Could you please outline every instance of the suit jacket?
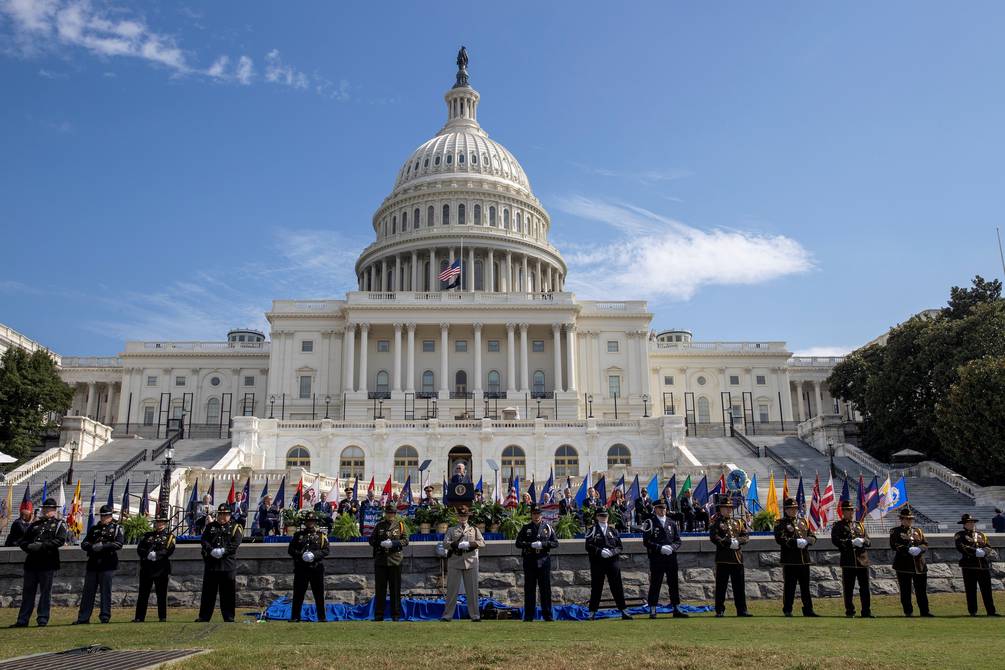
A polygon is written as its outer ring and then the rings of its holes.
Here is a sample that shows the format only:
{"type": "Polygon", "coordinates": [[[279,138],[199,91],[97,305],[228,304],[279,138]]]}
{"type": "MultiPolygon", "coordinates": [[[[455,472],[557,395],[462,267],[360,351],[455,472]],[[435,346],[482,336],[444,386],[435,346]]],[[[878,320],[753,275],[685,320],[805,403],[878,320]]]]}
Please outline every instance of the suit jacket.
{"type": "Polygon", "coordinates": [[[449,552],[447,563],[448,569],[470,569],[478,566],[478,549],[485,546],[485,541],[480,531],[475,526],[468,524],[463,528],[459,525],[448,528],[443,541],[449,552]],[[459,549],[458,544],[463,540],[467,540],[471,546],[466,550],[459,549]]]}
{"type": "Polygon", "coordinates": [[[170,557],[173,553],[175,548],[175,535],[166,529],[161,532],[154,530],[145,533],[137,545],[137,554],[140,559],[140,572],[142,576],[158,577],[171,574],[171,566],[170,557]],[[152,550],[157,556],[156,561],[150,561],[147,557],[152,550]]]}
{"type": "Polygon", "coordinates": [[[648,519],[653,517],[653,506],[652,501],[647,498],[643,499],[641,496],[634,501],[635,524],[641,525],[648,519]]]}
{"type": "Polygon", "coordinates": [[[968,531],[964,529],[955,533],[955,545],[961,556],[959,567],[966,569],[972,569],[991,570],[993,548],[989,545],[987,536],[979,531],[968,531]],[[985,556],[980,558],[975,554],[978,547],[985,549],[985,556]]]}
{"type": "Polygon", "coordinates": [[[840,553],[840,566],[850,568],[857,568],[868,567],[870,563],[867,548],[872,545],[864,524],[855,521],[849,522],[839,520],[832,525],[831,537],[832,543],[837,547],[840,553]],[[855,548],[851,541],[856,537],[863,538],[864,544],[862,548],[855,548]]]}
{"type": "Polygon", "coordinates": [[[622,541],[618,532],[612,524],[608,524],[606,532],[603,532],[599,524],[595,523],[593,527],[586,533],[585,542],[585,547],[591,562],[614,563],[619,560],[623,550],[622,541]],[[604,558],[601,551],[606,548],[613,552],[612,558],[604,558]]]}
{"type": "Polygon", "coordinates": [[[922,530],[916,527],[906,528],[902,526],[896,526],[890,530],[890,546],[895,552],[893,567],[896,572],[915,574],[927,574],[927,568],[925,556],[928,546],[927,541],[922,530]],[[922,548],[922,553],[917,556],[912,556],[908,551],[911,546],[917,546],[922,548]]]}
{"type": "Polygon", "coordinates": [[[808,547],[816,542],[816,535],[809,529],[806,521],[798,517],[794,518],[784,516],[775,523],[774,536],[780,547],[780,565],[811,565],[811,561],[808,547]],[[800,537],[807,541],[807,547],[800,549],[796,543],[800,537]]]}
{"type": "Polygon", "coordinates": [[[745,522],[741,519],[733,518],[729,519],[719,516],[711,525],[709,529],[710,540],[716,547],[716,553],[715,560],[716,564],[743,565],[742,556],[742,548],[749,540],[749,532],[745,522]],[[735,539],[739,542],[740,548],[733,550],[731,546],[731,539],[735,539]]]}
{"type": "Polygon", "coordinates": [[[577,507],[574,498],[567,499],[563,498],[559,500],[559,511],[561,515],[575,514],[577,511],[577,507]]]}
{"type": "Polygon", "coordinates": [[[643,543],[646,548],[651,564],[676,564],[678,551],[682,543],[678,525],[669,516],[665,517],[665,524],[661,524],[658,518],[654,515],[643,522],[643,543]],[[661,550],[663,545],[670,545],[674,552],[669,556],[664,555],[661,550]]]}
{"type": "Polygon", "coordinates": [[[90,571],[99,572],[118,569],[118,552],[123,546],[125,542],[122,527],[115,521],[108,524],[95,524],[86,534],[80,545],[81,549],[87,553],[88,557],[86,569],[90,571]]]}

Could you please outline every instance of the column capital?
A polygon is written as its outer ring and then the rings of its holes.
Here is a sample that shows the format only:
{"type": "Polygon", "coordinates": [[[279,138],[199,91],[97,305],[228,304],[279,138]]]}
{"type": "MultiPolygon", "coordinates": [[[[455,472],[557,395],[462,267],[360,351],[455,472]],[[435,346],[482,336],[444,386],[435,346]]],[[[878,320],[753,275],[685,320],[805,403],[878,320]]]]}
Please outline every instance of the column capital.
{"type": "Polygon", "coordinates": [[[442,322],[439,324],[441,331],[447,331],[449,328],[450,324],[447,322],[442,322]]]}
{"type": "Polygon", "coordinates": [[[362,322],[358,324],[362,332],[366,332],[369,330],[370,326],[369,322],[362,322]]]}
{"type": "Polygon", "coordinates": [[[239,368],[232,368],[231,371],[232,375],[236,376],[240,376],[241,369],[239,368]]]}
{"type": "Polygon", "coordinates": [[[475,332],[480,333],[482,329],[483,325],[481,322],[476,322],[472,324],[475,332]]]}
{"type": "Polygon", "coordinates": [[[522,332],[526,333],[529,328],[529,324],[525,322],[519,324],[519,327],[522,332]]]}
{"type": "Polygon", "coordinates": [[[414,333],[414,332],[416,328],[416,323],[414,322],[409,322],[405,324],[409,332],[414,333]]]}
{"type": "Polygon", "coordinates": [[[346,322],[344,330],[349,333],[354,333],[358,325],[356,322],[346,322]]]}
{"type": "Polygon", "coordinates": [[[400,322],[397,322],[393,324],[394,329],[397,331],[401,331],[401,328],[402,330],[404,324],[400,322]]]}
{"type": "Polygon", "coordinates": [[[511,322],[509,322],[504,325],[509,333],[515,331],[517,324],[511,322]]]}
{"type": "Polygon", "coordinates": [[[574,333],[578,330],[576,324],[572,323],[565,323],[565,328],[568,333],[574,333]]]}
{"type": "Polygon", "coordinates": [[[563,324],[559,323],[552,323],[551,326],[553,331],[557,332],[561,330],[563,324]]]}

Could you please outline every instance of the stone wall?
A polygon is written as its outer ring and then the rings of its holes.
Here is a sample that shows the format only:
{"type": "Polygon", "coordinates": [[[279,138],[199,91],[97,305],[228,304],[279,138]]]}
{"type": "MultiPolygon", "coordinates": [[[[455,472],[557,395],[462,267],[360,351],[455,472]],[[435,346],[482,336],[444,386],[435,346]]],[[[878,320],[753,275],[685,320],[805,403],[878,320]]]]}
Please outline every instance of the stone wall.
{"type": "MultiPolygon", "coordinates": [[[[292,570],[286,544],[244,544],[239,551],[238,604],[243,607],[260,607],[292,591],[292,570]]],[[[327,596],[330,601],[359,602],[369,600],[373,591],[373,567],[369,545],[359,543],[334,544],[326,565],[327,596]]],[[[481,553],[481,592],[513,605],[521,605],[523,580],[520,556],[510,542],[491,542],[481,553]]],[[[587,602],[589,595],[589,567],[581,539],[565,541],[553,555],[553,588],[557,602],[587,602]]],[[[713,599],[713,547],[707,539],[687,537],[679,554],[682,599],[689,604],[713,599]]],[[[773,598],[782,596],[782,578],[776,543],[769,537],[755,537],[747,546],[745,555],[748,598],[773,598]]],[[[443,591],[441,561],[434,556],[434,543],[416,543],[407,547],[402,589],[419,597],[443,591]]],[[[197,545],[180,545],[175,552],[169,599],[172,606],[197,607],[202,580],[202,563],[197,545]]],[[[931,592],[963,591],[952,535],[929,536],[929,588],[931,592]]],[[[84,573],[84,553],[77,547],[62,549],[62,566],[53,586],[53,603],[62,606],[77,606],[84,573]]],[[[828,539],[821,539],[813,549],[812,583],[816,596],[840,596],[838,555],[828,539]]],[[[625,540],[626,556],[621,563],[627,595],[632,598],[645,597],[648,586],[648,562],[640,540],[625,540]]],[[[0,606],[9,607],[20,603],[22,551],[4,548],[0,550],[0,606]]],[[[133,546],[123,550],[114,590],[114,604],[128,606],[135,604],[138,559],[133,546]]],[[[890,567],[891,552],[885,548],[872,550],[872,592],[884,594],[898,592],[895,575],[890,567]]],[[[1005,563],[996,563],[993,580],[995,589],[1004,589],[1005,563]]],[[[992,536],[992,542],[1004,556],[1005,535],[992,536]]],[[[886,545],[885,538],[878,538],[876,546],[886,545]]]]}

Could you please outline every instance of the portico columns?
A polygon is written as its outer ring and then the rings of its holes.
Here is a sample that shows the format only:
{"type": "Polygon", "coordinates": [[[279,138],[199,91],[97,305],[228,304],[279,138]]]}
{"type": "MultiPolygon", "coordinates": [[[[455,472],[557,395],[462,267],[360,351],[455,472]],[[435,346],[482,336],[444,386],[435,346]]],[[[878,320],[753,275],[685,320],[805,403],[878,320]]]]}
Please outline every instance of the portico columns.
{"type": "Polygon", "coordinates": [[[108,394],[107,402],[105,408],[103,424],[107,425],[111,425],[113,420],[113,411],[115,407],[115,392],[114,383],[107,384],[108,394]]]}
{"type": "Polygon", "coordinates": [[[534,291],[538,293],[543,293],[542,272],[542,264],[539,258],[536,263],[535,283],[533,287],[534,291]]]}
{"type": "Polygon", "coordinates": [[[516,393],[515,353],[515,339],[514,332],[516,325],[512,323],[506,323],[507,335],[507,393],[516,393]]]}
{"type": "Polygon", "coordinates": [[[512,252],[506,252],[506,271],[504,276],[505,282],[505,286],[500,288],[504,292],[511,292],[512,288],[511,284],[512,278],[512,252]]]}
{"type": "Polygon", "coordinates": [[[355,388],[354,383],[354,361],[355,339],[356,324],[349,322],[346,326],[343,341],[343,348],[345,356],[345,361],[343,379],[343,390],[346,392],[353,392],[355,388]]]}
{"type": "Polygon", "coordinates": [[[482,323],[473,323],[474,335],[474,382],[472,386],[475,398],[480,397],[482,392],[482,348],[481,343],[482,323]]]}
{"type": "Polygon", "coordinates": [[[526,293],[530,292],[530,287],[528,271],[528,259],[527,255],[523,255],[522,264],[522,278],[520,287],[520,291],[526,293]]]}
{"type": "Polygon", "coordinates": [[[94,414],[96,410],[96,401],[97,399],[96,382],[88,382],[87,387],[88,391],[85,415],[90,418],[94,418],[94,414]]]}
{"type": "Polygon", "coordinates": [[[393,285],[389,285],[389,289],[397,292],[402,290],[401,284],[402,280],[401,265],[401,257],[397,253],[395,256],[395,271],[393,285]]]}
{"type": "Polygon", "coordinates": [[[494,251],[490,248],[488,251],[488,258],[486,274],[485,291],[491,292],[495,292],[495,284],[494,251]]]}
{"type": "Polygon", "coordinates": [[[436,252],[435,248],[430,248],[429,253],[429,291],[434,291],[438,290],[436,279],[438,275],[438,271],[436,265],[436,252]]]}
{"type": "Polygon", "coordinates": [[[441,330],[440,345],[441,371],[440,376],[441,380],[440,387],[440,399],[449,399],[449,389],[447,377],[449,373],[447,347],[448,349],[448,335],[449,323],[440,323],[441,330]]]}
{"type": "Polygon", "coordinates": [[[392,390],[397,393],[401,391],[401,339],[402,323],[394,323],[394,340],[393,363],[393,385],[392,390]]]}
{"type": "Polygon", "coordinates": [[[572,392],[576,391],[576,357],[575,359],[576,327],[574,324],[566,324],[567,346],[567,363],[568,391],[572,392]]]}
{"type": "Polygon", "coordinates": [[[467,274],[468,278],[468,286],[467,288],[469,292],[475,292],[475,252],[472,246],[469,250],[469,255],[468,270],[467,274]]]}
{"type": "Polygon", "coordinates": [[[561,324],[553,322],[552,327],[553,334],[554,364],[554,391],[560,391],[564,390],[563,386],[562,371],[561,346],[561,324]]]}
{"type": "Polygon", "coordinates": [[[360,353],[359,390],[365,394],[368,390],[367,386],[368,382],[367,360],[368,356],[368,337],[369,323],[360,323],[360,353]]]}
{"type": "MultiPolygon", "coordinates": [[[[386,258],[381,260],[381,292],[385,292],[388,291],[387,263],[386,258]]],[[[362,362],[362,356],[361,359],[362,362]]]]}
{"type": "Polygon", "coordinates": [[[409,290],[414,292],[418,290],[418,253],[414,249],[411,254],[410,279],[409,290]]]}
{"type": "Polygon", "coordinates": [[[815,416],[821,416],[824,414],[822,404],[822,400],[821,385],[819,381],[813,381],[814,389],[814,393],[816,405],[815,409],[816,413],[815,416]]]}
{"type": "Polygon", "coordinates": [[[528,340],[527,336],[529,324],[525,323],[520,323],[520,330],[521,360],[521,392],[527,393],[529,387],[528,378],[529,374],[528,351],[528,340]]]}
{"type": "Polygon", "coordinates": [[[415,387],[414,383],[415,377],[415,333],[416,323],[407,323],[407,375],[405,387],[406,392],[414,393],[415,387]]]}

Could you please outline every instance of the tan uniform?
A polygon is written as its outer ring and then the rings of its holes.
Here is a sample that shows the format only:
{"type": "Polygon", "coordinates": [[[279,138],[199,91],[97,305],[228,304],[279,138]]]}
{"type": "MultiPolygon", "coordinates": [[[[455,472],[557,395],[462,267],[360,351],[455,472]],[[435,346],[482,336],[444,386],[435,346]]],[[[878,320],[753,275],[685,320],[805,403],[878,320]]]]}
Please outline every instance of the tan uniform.
{"type": "Polygon", "coordinates": [[[449,620],[453,617],[462,580],[468,603],[469,617],[473,620],[479,619],[478,604],[478,584],[479,572],[478,549],[486,545],[481,533],[474,525],[454,526],[448,529],[444,538],[444,545],[448,551],[447,566],[447,588],[444,617],[449,620]],[[458,545],[461,541],[466,541],[470,544],[467,550],[460,549],[458,545]]]}

